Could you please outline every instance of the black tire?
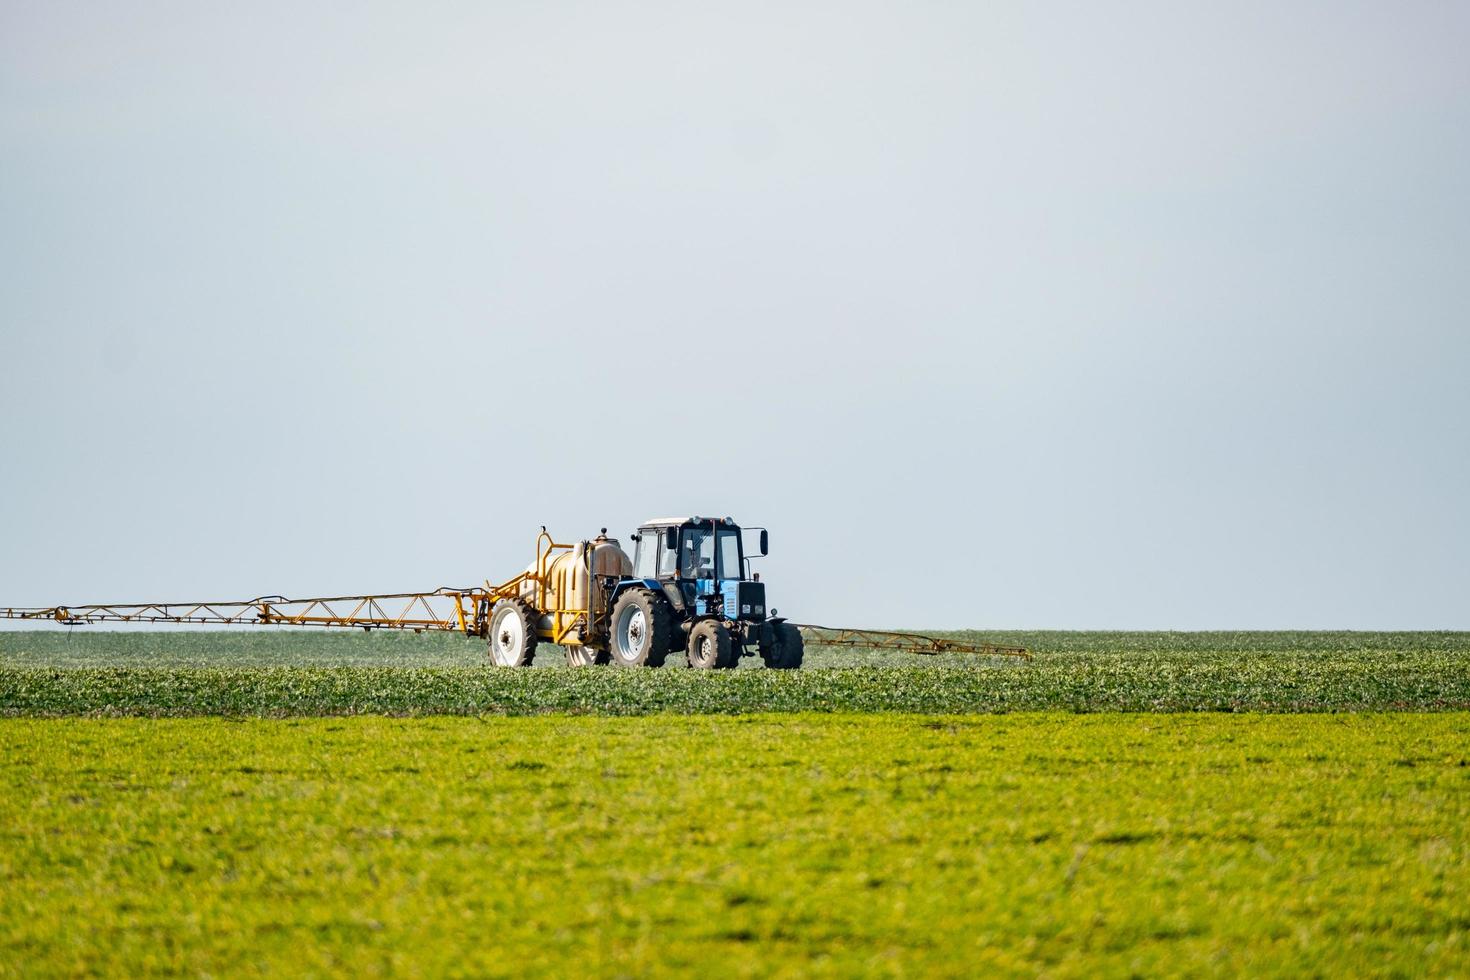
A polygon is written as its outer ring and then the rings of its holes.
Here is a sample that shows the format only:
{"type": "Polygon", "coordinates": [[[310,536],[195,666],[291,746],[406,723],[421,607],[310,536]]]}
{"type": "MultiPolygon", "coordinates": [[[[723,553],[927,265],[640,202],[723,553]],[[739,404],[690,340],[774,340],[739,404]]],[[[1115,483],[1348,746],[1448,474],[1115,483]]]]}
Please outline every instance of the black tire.
{"type": "Polygon", "coordinates": [[[497,666],[516,667],[530,666],[533,660],[539,637],[537,632],[534,613],[528,605],[518,600],[504,599],[496,603],[491,612],[488,634],[488,642],[490,661],[497,666]]]}
{"type": "Polygon", "coordinates": [[[568,666],[580,666],[605,665],[610,661],[608,651],[580,645],[564,647],[568,666]]]}
{"type": "Polygon", "coordinates": [[[804,656],[804,643],[800,631],[790,623],[783,622],[775,625],[774,631],[775,635],[773,643],[760,645],[760,653],[766,668],[791,670],[801,668],[804,656]]]}
{"type": "Polygon", "coordinates": [[[736,664],[730,632],[720,623],[712,618],[698,622],[691,630],[686,653],[688,665],[696,669],[732,669],[736,664]]]}
{"type": "Polygon", "coordinates": [[[620,595],[613,608],[610,620],[609,651],[612,663],[628,667],[658,667],[663,665],[669,651],[670,638],[674,630],[672,611],[663,596],[645,589],[629,589],[620,595]]]}

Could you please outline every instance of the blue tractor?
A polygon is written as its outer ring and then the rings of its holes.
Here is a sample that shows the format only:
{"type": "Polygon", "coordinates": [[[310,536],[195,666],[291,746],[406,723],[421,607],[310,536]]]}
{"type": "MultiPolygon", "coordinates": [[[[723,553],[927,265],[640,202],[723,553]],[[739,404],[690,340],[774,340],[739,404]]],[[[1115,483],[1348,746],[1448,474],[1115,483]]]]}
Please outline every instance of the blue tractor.
{"type": "MultiPolygon", "coordinates": [[[[670,653],[684,650],[689,666],[700,669],[734,668],[742,656],[759,655],[768,668],[793,669],[801,667],[804,652],[801,632],[767,607],[764,584],[751,574],[742,531],[730,518],[695,517],[648,520],[634,535],[633,574],[614,583],[608,623],[608,654],[615,665],[656,667],[662,665],[670,653]]],[[[761,557],[768,553],[768,533],[757,527],[756,551],[761,557]]]]}

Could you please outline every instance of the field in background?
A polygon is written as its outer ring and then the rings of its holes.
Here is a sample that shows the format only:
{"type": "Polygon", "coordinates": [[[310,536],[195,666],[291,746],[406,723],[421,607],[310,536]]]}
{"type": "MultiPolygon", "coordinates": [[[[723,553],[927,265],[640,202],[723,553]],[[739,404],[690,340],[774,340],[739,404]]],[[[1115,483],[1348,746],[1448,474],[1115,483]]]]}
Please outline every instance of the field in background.
{"type": "MultiPolygon", "coordinates": [[[[938,657],[813,648],[806,669],[793,673],[752,668],[709,674],[672,666],[655,672],[606,668],[496,669],[485,665],[482,643],[451,635],[339,634],[306,631],[97,633],[79,630],[0,634],[0,715],[329,715],[362,714],[604,713],[802,711],[986,712],[1028,710],[1221,711],[1470,710],[1470,633],[1037,633],[949,634],[1023,643],[1036,652],[1033,662],[955,655],[938,657]]],[[[559,663],[560,651],[547,646],[537,660],[559,663]]]]}
{"type": "Polygon", "coordinates": [[[0,879],[0,973],[531,973],[547,975],[1037,973],[1449,974],[1464,969],[1470,932],[1470,722],[1465,714],[1344,716],[1024,715],[977,717],[836,716],[222,720],[18,719],[0,720],[0,879]]]}
{"type": "MultiPolygon", "coordinates": [[[[475,667],[487,665],[484,641],[445,633],[331,631],[305,628],[117,630],[80,627],[70,629],[0,630],[0,666],[111,667],[216,666],[220,667],[319,666],[475,667]]],[[[1069,663],[1081,658],[1166,658],[1275,657],[1297,659],[1380,657],[1389,662],[1400,655],[1470,657],[1470,632],[1241,631],[1229,632],[1106,631],[995,631],[930,631],[929,635],[1027,646],[1041,663],[1069,663]]],[[[868,650],[810,647],[807,667],[896,666],[973,666],[976,658],[964,655],[927,656],[868,650]]],[[[537,667],[565,665],[561,648],[543,643],[534,662],[537,667]]],[[[684,669],[682,657],[671,656],[664,670],[684,669]]],[[[759,668],[759,658],[746,658],[741,668],[759,668]]]]}

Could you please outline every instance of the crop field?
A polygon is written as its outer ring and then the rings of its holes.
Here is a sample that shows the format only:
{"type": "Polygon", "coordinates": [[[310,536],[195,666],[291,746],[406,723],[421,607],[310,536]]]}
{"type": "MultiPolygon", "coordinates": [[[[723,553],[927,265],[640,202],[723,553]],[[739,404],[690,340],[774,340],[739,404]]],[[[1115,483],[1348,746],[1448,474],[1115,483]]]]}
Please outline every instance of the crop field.
{"type": "MultiPolygon", "coordinates": [[[[604,668],[496,669],[486,667],[482,643],[452,636],[297,632],[219,633],[0,632],[0,715],[163,715],[520,714],[547,711],[593,713],[816,711],[979,712],[1062,709],[1072,711],[1233,711],[1470,710],[1470,633],[1028,633],[985,634],[985,638],[1021,643],[1036,651],[1032,662],[954,655],[939,657],[814,648],[803,670],[793,674],[750,667],[710,675],[673,665],[654,672],[604,668]]],[[[549,647],[538,654],[538,663],[560,663],[559,650],[549,647]]]]}
{"type": "Polygon", "coordinates": [[[1277,715],[1072,715],[1056,713],[1000,716],[792,715],[629,718],[11,719],[1,721],[0,972],[8,974],[148,973],[660,975],[1094,973],[1455,974],[1470,964],[1470,722],[1464,714],[1277,715]]]}
{"type": "MultiPolygon", "coordinates": [[[[91,667],[265,667],[269,666],[478,667],[488,665],[484,641],[447,633],[329,631],[293,627],[240,629],[110,630],[94,626],[69,629],[0,630],[0,666],[91,667]]],[[[927,631],[929,635],[1024,646],[1031,650],[1040,664],[1150,658],[1161,662],[1264,658],[1285,661],[1360,659],[1386,663],[1405,658],[1454,658],[1470,664],[1470,632],[1255,631],[1207,632],[1131,631],[992,631],[927,631]]],[[[807,667],[902,666],[974,666],[976,658],[966,655],[931,656],[808,646],[807,667]]],[[[536,668],[563,665],[561,648],[542,643],[535,658],[536,668]]],[[[671,656],[665,670],[682,670],[682,660],[671,656]]],[[[743,669],[758,669],[758,661],[745,659],[743,669]]]]}
{"type": "Polygon", "coordinates": [[[0,976],[104,974],[807,975],[1467,974],[1470,957],[1470,635],[1451,633],[986,633],[1034,649],[1033,662],[812,649],[801,672],[487,668],[480,644],[452,637],[381,634],[0,631],[0,976]]]}

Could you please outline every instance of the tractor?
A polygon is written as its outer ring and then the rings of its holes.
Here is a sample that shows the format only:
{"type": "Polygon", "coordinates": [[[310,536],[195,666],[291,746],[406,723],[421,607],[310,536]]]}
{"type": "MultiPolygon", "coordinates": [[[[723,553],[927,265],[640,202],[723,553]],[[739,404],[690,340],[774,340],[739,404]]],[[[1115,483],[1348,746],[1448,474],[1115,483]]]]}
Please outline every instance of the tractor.
{"type": "MultiPolygon", "coordinates": [[[[661,666],[668,653],[684,650],[689,666],[699,669],[734,668],[742,656],[760,655],[767,668],[799,669],[803,658],[803,639],[798,629],[767,608],[764,583],[751,573],[741,530],[729,517],[720,519],[695,517],[649,520],[634,533],[633,574],[615,585],[608,630],[611,662],[626,666],[661,666]]],[[[759,556],[768,554],[768,532],[760,527],[756,548],[759,556]]]]}
{"type": "MultiPolygon", "coordinates": [[[[594,540],[573,546],[555,544],[543,533],[536,562],[519,578],[519,594],[498,599],[488,611],[487,635],[492,662],[506,666],[529,665],[540,638],[563,645],[572,664],[612,663],[629,667],[660,667],[671,653],[684,651],[689,666],[699,669],[734,668],[742,656],[759,655],[768,668],[795,669],[802,665],[804,647],[800,630],[767,608],[764,584],[751,572],[741,529],[732,519],[695,517],[647,520],[632,536],[635,550],[631,558],[605,531],[594,540]]],[[[757,552],[762,557],[768,553],[768,531],[758,527],[757,552]]]]}

